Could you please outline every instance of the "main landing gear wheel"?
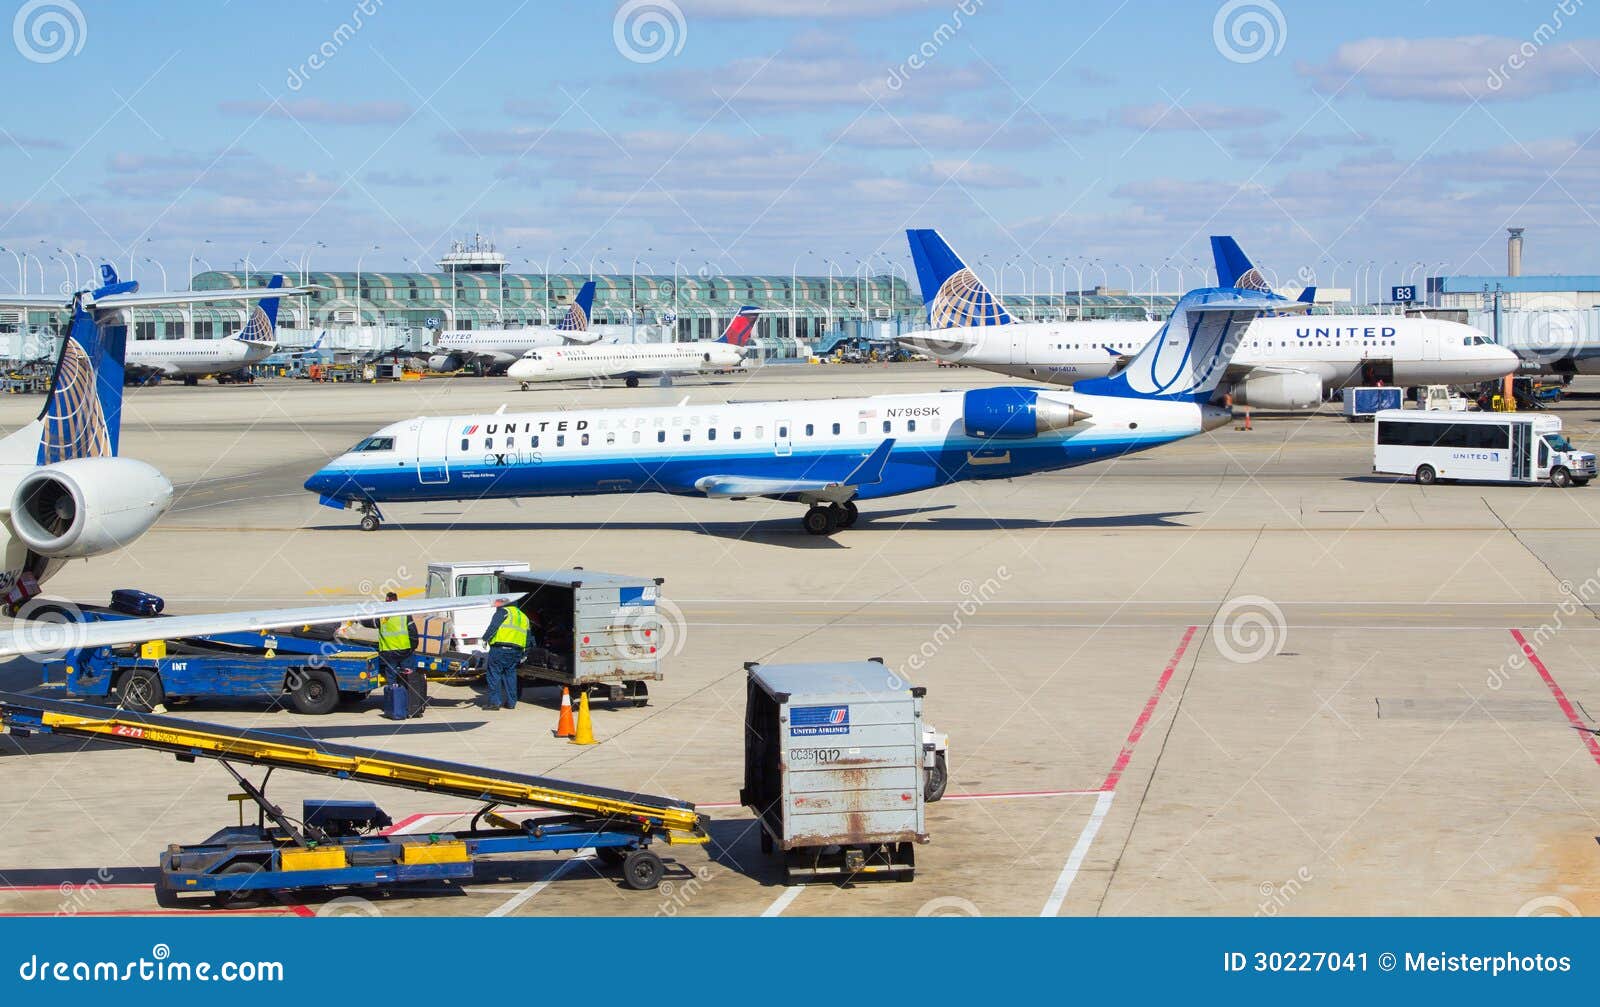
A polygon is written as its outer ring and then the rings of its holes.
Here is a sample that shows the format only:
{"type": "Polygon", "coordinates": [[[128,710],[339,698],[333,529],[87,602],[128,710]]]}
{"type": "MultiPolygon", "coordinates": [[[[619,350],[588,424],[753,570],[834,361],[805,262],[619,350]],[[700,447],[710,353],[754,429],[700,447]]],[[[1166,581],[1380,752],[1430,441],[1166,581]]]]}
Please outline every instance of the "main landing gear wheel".
{"type": "Polygon", "coordinates": [[[848,501],[841,505],[837,505],[837,523],[839,528],[844,529],[852,527],[857,521],[859,517],[859,511],[857,505],[852,501],[848,501]]]}
{"type": "Polygon", "coordinates": [[[802,519],[803,527],[808,534],[820,536],[832,535],[838,528],[836,516],[830,507],[811,507],[802,519]]]}
{"type": "Polygon", "coordinates": [[[625,380],[625,386],[628,388],[637,388],[639,384],[639,379],[636,377],[627,377],[625,380]]]}

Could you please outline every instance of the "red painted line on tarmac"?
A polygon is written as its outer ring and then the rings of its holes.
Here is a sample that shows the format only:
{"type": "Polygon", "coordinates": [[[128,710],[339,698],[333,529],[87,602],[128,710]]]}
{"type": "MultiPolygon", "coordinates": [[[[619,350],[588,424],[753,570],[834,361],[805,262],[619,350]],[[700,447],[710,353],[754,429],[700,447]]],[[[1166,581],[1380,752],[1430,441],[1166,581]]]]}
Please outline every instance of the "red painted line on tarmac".
{"type": "Polygon", "coordinates": [[[1572,727],[1577,730],[1596,764],[1600,766],[1600,741],[1578,715],[1575,709],[1519,629],[1510,629],[1511,635],[1522,648],[1525,655],[1541,677],[1572,727]]]}
{"type": "Polygon", "coordinates": [[[1175,651],[1160,676],[1141,713],[1137,719],[1100,789],[1105,792],[1114,792],[1124,771],[1131,760],[1135,748],[1147,727],[1164,692],[1175,672],[1177,665],[1185,653],[1198,627],[1189,625],[1175,651]]]}
{"type": "Polygon", "coordinates": [[[404,828],[430,815],[422,813],[418,813],[407,817],[385,829],[381,830],[379,834],[383,836],[388,836],[398,833],[404,828]]]}

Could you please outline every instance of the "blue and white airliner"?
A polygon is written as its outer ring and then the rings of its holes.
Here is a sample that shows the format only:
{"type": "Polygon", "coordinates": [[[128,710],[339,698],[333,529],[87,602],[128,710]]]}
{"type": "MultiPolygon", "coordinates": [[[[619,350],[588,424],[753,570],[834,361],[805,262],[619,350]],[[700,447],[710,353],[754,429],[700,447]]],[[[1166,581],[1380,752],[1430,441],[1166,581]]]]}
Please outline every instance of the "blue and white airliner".
{"type": "MultiPolygon", "coordinates": [[[[1518,368],[1517,356],[1465,324],[1433,318],[1375,314],[1293,317],[1275,311],[1252,324],[1219,388],[1233,405],[1272,409],[1314,409],[1336,390],[1359,384],[1464,385],[1501,378],[1518,368]]],[[[929,329],[900,336],[898,341],[939,358],[1029,380],[1065,385],[1117,372],[1160,327],[1159,322],[1114,319],[1024,322],[1015,320],[995,298],[972,296],[983,285],[936,230],[908,230],[907,235],[928,315],[929,329]]],[[[1211,237],[1219,285],[1267,291],[1267,282],[1232,237],[1211,237]]],[[[1309,288],[1301,299],[1315,295],[1309,288]]]]}
{"type": "MultiPolygon", "coordinates": [[[[1177,441],[1226,424],[1232,413],[1210,403],[1245,327],[1262,312],[1304,308],[1269,292],[1232,287],[1193,290],[1182,297],[1158,334],[1116,375],[1081,382],[1071,389],[1009,386],[903,395],[415,418],[388,425],[333,460],[304,483],[328,507],[359,509],[366,531],[380,527],[382,503],[654,492],[727,499],[768,498],[808,504],[802,524],[810,534],[827,535],[858,521],[857,501],[911,493],[959,481],[1008,478],[1105,460],[1177,441]]],[[[965,287],[975,298],[990,296],[979,284],[965,287]]]]}

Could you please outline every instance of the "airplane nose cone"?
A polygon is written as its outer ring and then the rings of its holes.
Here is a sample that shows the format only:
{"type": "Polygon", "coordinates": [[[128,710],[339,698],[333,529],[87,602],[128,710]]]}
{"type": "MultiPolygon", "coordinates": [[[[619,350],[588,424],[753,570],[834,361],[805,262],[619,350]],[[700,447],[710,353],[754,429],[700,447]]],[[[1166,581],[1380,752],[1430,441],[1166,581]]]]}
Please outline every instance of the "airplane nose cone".
{"type": "Polygon", "coordinates": [[[327,496],[334,488],[339,480],[329,469],[323,468],[312,474],[304,483],[305,490],[327,496]]]}

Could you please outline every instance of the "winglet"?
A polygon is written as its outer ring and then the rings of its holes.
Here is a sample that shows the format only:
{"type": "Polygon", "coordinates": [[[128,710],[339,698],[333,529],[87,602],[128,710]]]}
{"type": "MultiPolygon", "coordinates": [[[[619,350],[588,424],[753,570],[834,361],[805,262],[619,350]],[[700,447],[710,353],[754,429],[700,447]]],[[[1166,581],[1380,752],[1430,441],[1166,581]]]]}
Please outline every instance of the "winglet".
{"type": "Polygon", "coordinates": [[[895,438],[887,438],[841,482],[847,486],[857,486],[875,484],[882,481],[882,475],[895,443],[895,438]]]}

